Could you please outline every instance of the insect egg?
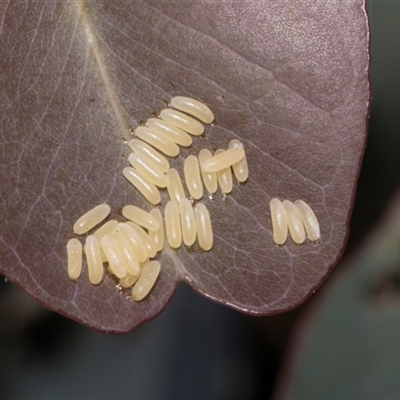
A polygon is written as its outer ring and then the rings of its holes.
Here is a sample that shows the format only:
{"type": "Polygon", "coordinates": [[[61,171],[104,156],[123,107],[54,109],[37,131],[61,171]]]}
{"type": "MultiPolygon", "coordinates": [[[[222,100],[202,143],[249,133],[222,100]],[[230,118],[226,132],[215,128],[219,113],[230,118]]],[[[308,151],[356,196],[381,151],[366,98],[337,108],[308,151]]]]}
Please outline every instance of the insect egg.
{"type": "Polygon", "coordinates": [[[123,207],[122,212],[123,216],[129,220],[132,221],[146,229],[153,231],[157,231],[160,227],[159,223],[152,215],[136,206],[132,205],[127,205],[123,207]]]}
{"type": "Polygon", "coordinates": [[[149,236],[142,227],[133,222],[128,221],[127,224],[128,225],[134,229],[140,238],[144,245],[146,249],[148,259],[149,258],[151,258],[155,256],[157,252],[156,247],[154,243],[149,236]]]}
{"type": "MultiPolygon", "coordinates": [[[[105,235],[112,236],[116,231],[118,224],[119,223],[115,220],[109,220],[104,224],[97,229],[94,233],[94,235],[99,242],[101,238],[101,237],[105,235]]],[[[102,261],[103,263],[107,261],[107,260],[101,248],[102,261]]]]}
{"type": "Polygon", "coordinates": [[[159,191],[154,184],[147,180],[140,172],[135,169],[131,167],[125,167],[123,170],[123,174],[128,181],[139,190],[142,195],[153,205],[160,203],[161,197],[159,191]]]}
{"type": "Polygon", "coordinates": [[[102,236],[106,235],[111,236],[115,233],[116,230],[118,225],[118,221],[114,220],[109,220],[94,232],[94,236],[95,236],[97,240],[100,240],[102,236]]]}
{"type": "MultiPolygon", "coordinates": [[[[245,153],[243,159],[237,162],[232,164],[232,168],[237,181],[241,182],[245,182],[248,178],[248,165],[246,157],[245,153]]],[[[239,141],[235,139],[229,143],[229,148],[243,148],[243,144],[239,141]]]]}
{"type": "Polygon", "coordinates": [[[171,99],[171,105],[175,108],[179,110],[183,111],[196,117],[205,123],[210,124],[214,119],[214,115],[212,111],[204,104],[197,100],[187,97],[180,96],[176,96],[171,99]]]}
{"type": "Polygon", "coordinates": [[[100,250],[100,245],[94,235],[89,235],[86,239],[85,243],[84,250],[86,257],[88,269],[88,274],[89,280],[93,285],[97,285],[101,282],[103,277],[104,271],[100,250]]]}
{"type": "Polygon", "coordinates": [[[174,201],[178,204],[181,199],[185,198],[185,195],[181,179],[177,170],[172,168],[166,173],[169,182],[167,186],[167,190],[170,198],[170,200],[174,201]]]}
{"type": "Polygon", "coordinates": [[[206,160],[212,158],[212,153],[207,149],[202,149],[199,153],[198,157],[199,161],[200,169],[203,180],[203,182],[208,192],[212,194],[216,192],[218,187],[216,172],[215,174],[214,172],[210,173],[204,172],[201,166],[206,160]]]}
{"type": "Polygon", "coordinates": [[[288,230],[286,213],[285,208],[282,202],[275,198],[270,201],[270,210],[271,214],[272,226],[274,241],[277,245],[282,245],[286,242],[287,238],[287,234],[288,230]]]}
{"type": "MultiPolygon", "coordinates": [[[[230,166],[224,168],[217,171],[216,174],[219,186],[220,186],[222,192],[225,193],[229,193],[231,192],[233,187],[232,174],[230,166]]],[[[215,152],[215,156],[225,153],[225,151],[221,149],[219,149],[215,152]]],[[[206,163],[210,161],[209,159],[206,163]]],[[[204,166],[205,162],[203,165],[204,166]]]]}
{"type": "Polygon", "coordinates": [[[119,280],[119,285],[123,288],[128,288],[132,286],[138,279],[140,277],[140,273],[136,274],[137,275],[132,275],[128,273],[127,274],[127,275],[119,280]]]}
{"type": "Polygon", "coordinates": [[[133,275],[137,275],[140,271],[139,267],[139,263],[133,247],[125,236],[121,232],[117,232],[112,239],[116,246],[118,251],[122,256],[125,260],[124,264],[127,272],[127,274],[133,275]]]}
{"type": "Polygon", "coordinates": [[[181,225],[182,235],[183,241],[185,245],[190,246],[195,242],[196,238],[196,225],[194,213],[191,203],[188,199],[184,198],[179,203],[179,210],[181,225]]]}
{"type": "Polygon", "coordinates": [[[179,153],[179,148],[176,143],[175,143],[170,140],[165,136],[161,135],[147,127],[141,126],[135,129],[135,135],[144,141],[148,143],[168,156],[172,157],[176,157],[179,153]]]}
{"type": "Polygon", "coordinates": [[[100,204],[89,211],[80,217],[74,224],[73,229],[76,234],[81,235],[87,232],[97,225],[102,221],[109,215],[110,211],[110,206],[106,204],[100,204]]]}
{"type": "Polygon", "coordinates": [[[184,131],[177,127],[167,122],[157,118],[151,118],[145,123],[149,128],[165,136],[169,139],[177,144],[185,147],[189,147],[193,141],[190,135],[184,131]]]}
{"type": "Polygon", "coordinates": [[[113,274],[119,278],[122,278],[126,276],[127,272],[126,266],[123,259],[122,255],[119,250],[114,241],[109,236],[105,235],[100,239],[100,244],[109,264],[109,266],[113,274]]]}
{"type": "Polygon", "coordinates": [[[128,162],[137,170],[149,181],[159,187],[164,188],[168,185],[168,180],[165,174],[161,170],[157,169],[154,165],[150,163],[142,156],[138,153],[131,153],[128,158],[128,162]]]}
{"type": "Polygon", "coordinates": [[[162,250],[164,246],[164,233],[162,217],[161,212],[157,209],[151,209],[150,214],[159,222],[160,228],[156,231],[149,231],[149,235],[150,237],[153,241],[156,247],[157,252],[158,251],[162,251],[162,250]]]}
{"type": "Polygon", "coordinates": [[[305,232],[303,224],[297,209],[291,201],[285,200],[284,199],[283,204],[285,208],[288,228],[293,241],[297,244],[302,244],[305,239],[305,232]]]}
{"type": "Polygon", "coordinates": [[[160,114],[161,119],[172,124],[173,125],[193,135],[199,136],[204,132],[204,128],[202,124],[196,120],[181,112],[170,109],[163,109],[160,114]]]}
{"type": "Polygon", "coordinates": [[[305,228],[309,241],[317,241],[320,237],[320,229],[318,221],[312,209],[307,203],[302,200],[295,200],[294,204],[298,211],[305,228]]]}
{"type": "Polygon", "coordinates": [[[241,161],[245,155],[243,147],[233,147],[225,151],[220,148],[211,159],[209,159],[204,162],[201,167],[205,172],[216,172],[227,169],[234,164],[241,161]]]}
{"type": "Polygon", "coordinates": [[[68,241],[67,246],[68,268],[68,274],[71,279],[78,279],[81,273],[82,269],[82,244],[77,238],[73,238],[68,241]]]}
{"type": "Polygon", "coordinates": [[[135,284],[132,290],[132,297],[135,301],[139,301],[144,299],[149,293],[153,287],[159,275],[160,271],[160,266],[161,268],[159,261],[153,260],[145,266],[138,280],[135,284]]]}
{"type": "Polygon", "coordinates": [[[132,246],[137,257],[139,262],[144,262],[147,258],[147,250],[142,240],[138,234],[135,229],[134,229],[126,223],[120,223],[118,226],[117,232],[121,232],[128,240],[132,246]]]}
{"type": "Polygon", "coordinates": [[[202,249],[207,250],[207,251],[211,249],[213,245],[213,234],[210,216],[207,207],[202,203],[197,203],[194,209],[196,224],[197,235],[198,239],[199,245],[202,249]]]}
{"type": "Polygon", "coordinates": [[[194,199],[198,199],[202,198],[203,194],[203,188],[200,176],[200,172],[199,163],[197,157],[193,156],[194,155],[190,155],[185,159],[184,166],[184,173],[186,185],[190,194],[194,199]]]}
{"type": "Polygon", "coordinates": [[[152,147],[146,143],[141,140],[137,139],[132,139],[129,143],[130,148],[136,153],[140,154],[147,162],[151,164],[160,171],[165,172],[169,170],[170,166],[169,162],[165,157],[152,147]]]}
{"type": "Polygon", "coordinates": [[[180,247],[182,242],[182,236],[180,219],[179,210],[177,204],[173,201],[169,201],[165,208],[165,219],[166,233],[167,239],[171,248],[175,248],[175,249],[180,247]]]}

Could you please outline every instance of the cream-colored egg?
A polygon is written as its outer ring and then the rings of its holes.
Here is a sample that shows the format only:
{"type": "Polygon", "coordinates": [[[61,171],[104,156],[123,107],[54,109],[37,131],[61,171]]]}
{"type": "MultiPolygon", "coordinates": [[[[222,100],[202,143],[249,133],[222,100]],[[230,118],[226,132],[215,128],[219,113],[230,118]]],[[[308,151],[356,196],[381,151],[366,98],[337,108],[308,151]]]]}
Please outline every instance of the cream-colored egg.
{"type": "Polygon", "coordinates": [[[156,282],[160,272],[161,267],[159,261],[153,260],[146,265],[143,270],[139,278],[135,284],[132,290],[132,298],[136,301],[140,301],[144,299],[150,292],[154,286],[156,282]]]}
{"type": "Polygon", "coordinates": [[[87,232],[104,220],[108,216],[110,212],[110,206],[106,204],[100,204],[90,210],[79,218],[74,224],[73,229],[76,234],[81,235],[87,232]]]}
{"type": "Polygon", "coordinates": [[[148,163],[152,164],[155,168],[163,172],[169,171],[170,166],[169,161],[160,153],[151,146],[143,141],[138,139],[134,139],[129,142],[130,147],[134,152],[139,154],[146,159],[148,163]]]}
{"type": "Polygon", "coordinates": [[[297,244],[302,244],[305,240],[305,232],[302,220],[298,211],[296,207],[292,202],[288,200],[283,200],[283,204],[285,208],[288,228],[293,241],[297,244]]]}
{"type": "Polygon", "coordinates": [[[194,116],[204,122],[210,124],[214,119],[214,115],[210,108],[203,103],[197,100],[188,97],[180,96],[176,96],[171,99],[171,105],[175,108],[179,110],[183,111],[194,116]]]}
{"type": "Polygon", "coordinates": [[[304,225],[307,235],[308,239],[311,241],[315,241],[319,240],[320,236],[320,228],[317,217],[311,208],[307,203],[302,200],[295,200],[294,204],[298,211],[301,219],[304,225]]]}
{"type": "Polygon", "coordinates": [[[157,209],[151,209],[150,214],[159,222],[160,228],[156,231],[149,231],[148,233],[150,238],[151,238],[155,245],[157,251],[162,251],[162,250],[164,246],[164,233],[163,222],[161,212],[157,209]]]}
{"type": "Polygon", "coordinates": [[[285,208],[282,202],[279,199],[275,198],[270,201],[270,209],[272,225],[273,234],[274,242],[278,245],[282,245],[286,242],[287,238],[288,228],[285,208]]]}
{"type": "Polygon", "coordinates": [[[155,218],[149,213],[136,206],[132,205],[125,205],[122,210],[122,215],[129,220],[139,225],[148,230],[153,231],[157,231],[160,227],[160,225],[156,218],[155,218]]]}
{"type": "Polygon", "coordinates": [[[97,285],[102,281],[104,273],[104,269],[102,261],[100,249],[100,245],[98,241],[94,235],[89,235],[86,239],[84,247],[84,252],[85,252],[88,270],[88,274],[89,280],[93,285],[97,285]]]}
{"type": "Polygon", "coordinates": [[[194,155],[190,155],[185,159],[184,166],[184,174],[186,186],[191,196],[195,199],[201,199],[203,195],[203,188],[200,175],[200,169],[198,159],[194,155]]]}
{"type": "Polygon", "coordinates": [[[165,208],[165,214],[164,214],[167,239],[170,247],[176,249],[180,247],[182,242],[182,235],[179,210],[177,203],[173,201],[169,201],[165,208]]]}
{"type": "Polygon", "coordinates": [[[181,129],[161,119],[155,118],[151,118],[145,123],[149,128],[165,136],[170,140],[181,146],[187,147],[191,146],[193,141],[191,136],[187,133],[181,129]]]}
{"type": "Polygon", "coordinates": [[[165,154],[170,157],[176,157],[179,153],[179,148],[176,143],[170,140],[165,136],[161,135],[157,132],[152,130],[148,127],[143,126],[139,126],[139,127],[135,129],[135,135],[144,141],[151,145],[165,154]]]}
{"type": "Polygon", "coordinates": [[[83,250],[81,242],[77,238],[73,238],[68,241],[67,246],[68,270],[68,274],[71,279],[77,279],[80,277],[82,269],[82,252],[83,250]]]}
{"type": "MultiPolygon", "coordinates": [[[[244,182],[248,179],[249,171],[246,155],[244,154],[244,158],[237,162],[232,164],[232,168],[235,176],[238,182],[244,182]]],[[[239,141],[235,139],[229,143],[229,148],[243,148],[244,150],[243,144],[239,141]]]]}
{"type": "Polygon", "coordinates": [[[185,245],[189,246],[193,245],[196,239],[196,233],[197,231],[195,218],[193,208],[189,200],[185,198],[179,202],[179,210],[181,226],[182,236],[183,241],[185,245]]]}
{"type": "Polygon", "coordinates": [[[196,224],[197,235],[199,246],[203,249],[207,251],[211,249],[213,245],[213,234],[210,216],[207,207],[202,203],[197,203],[194,209],[196,224]]]}
{"type": "Polygon", "coordinates": [[[191,117],[181,112],[171,109],[163,109],[160,114],[161,119],[172,124],[173,125],[193,135],[199,136],[204,132],[204,128],[202,124],[198,121],[191,117]]]}
{"type": "Polygon", "coordinates": [[[211,194],[215,193],[217,191],[218,185],[217,177],[215,172],[209,173],[205,172],[201,167],[202,164],[207,160],[213,157],[211,152],[207,149],[201,149],[198,156],[200,169],[203,182],[208,192],[211,194]]]}
{"type": "Polygon", "coordinates": [[[156,186],[145,177],[145,176],[135,169],[131,167],[125,167],[123,170],[123,174],[126,179],[135,187],[139,190],[139,191],[151,204],[155,205],[161,202],[161,198],[160,193],[156,186]]]}
{"type": "Polygon", "coordinates": [[[184,191],[181,179],[179,174],[177,170],[172,168],[166,173],[169,183],[168,181],[167,190],[171,201],[175,201],[178,206],[180,200],[186,197],[184,191]]]}
{"type": "MultiPolygon", "coordinates": [[[[231,192],[233,188],[232,172],[230,166],[220,169],[216,172],[217,180],[222,192],[227,194],[231,192]]],[[[221,155],[224,151],[225,150],[219,149],[215,152],[215,156],[221,155]]]]}

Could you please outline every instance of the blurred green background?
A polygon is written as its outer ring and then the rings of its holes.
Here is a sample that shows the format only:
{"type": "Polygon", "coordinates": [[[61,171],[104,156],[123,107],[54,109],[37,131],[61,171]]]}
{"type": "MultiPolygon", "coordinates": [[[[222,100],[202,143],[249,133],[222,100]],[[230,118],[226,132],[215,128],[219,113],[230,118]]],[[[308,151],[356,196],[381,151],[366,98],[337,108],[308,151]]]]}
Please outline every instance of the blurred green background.
{"type": "Polygon", "coordinates": [[[13,285],[1,279],[0,286],[0,399],[266,399],[270,398],[317,399],[387,399],[400,398],[400,329],[400,227],[400,197],[396,197],[400,168],[400,101],[400,2],[372,1],[368,4],[372,33],[372,56],[371,75],[373,95],[368,143],[358,188],[347,251],[327,282],[310,300],[294,311],[273,317],[259,318],[244,315],[210,301],[197,294],[185,285],[181,285],[173,301],[159,317],[127,335],[115,336],[98,333],[44,309],[13,285]],[[273,393],[278,381],[280,389],[273,393]],[[380,222],[387,215],[386,223],[380,222]]]}

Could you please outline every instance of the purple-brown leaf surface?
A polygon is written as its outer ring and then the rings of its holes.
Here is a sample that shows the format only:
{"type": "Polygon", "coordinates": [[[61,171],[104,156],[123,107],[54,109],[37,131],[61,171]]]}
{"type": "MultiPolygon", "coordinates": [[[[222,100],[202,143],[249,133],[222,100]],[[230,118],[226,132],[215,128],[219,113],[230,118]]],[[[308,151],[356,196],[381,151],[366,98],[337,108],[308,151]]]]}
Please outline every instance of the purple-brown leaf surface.
{"type": "MultiPolygon", "coordinates": [[[[266,315],[282,312],[300,304],[321,284],[342,253],[365,141],[369,98],[368,24],[363,1],[239,1],[231,2],[185,1],[10,1],[0,2],[0,216],[0,272],[27,291],[44,305],[89,326],[108,332],[126,332],[160,313],[171,299],[181,279],[211,299],[248,313],[266,315]],[[150,206],[122,175],[128,153],[129,126],[135,127],[161,110],[173,95],[187,95],[204,101],[216,114],[216,122],[171,164],[182,172],[184,157],[205,147],[211,149],[226,148],[230,140],[239,139],[245,146],[251,175],[245,184],[235,184],[232,193],[224,198],[221,193],[202,199],[210,211],[214,232],[214,246],[211,252],[201,252],[197,244],[190,250],[184,247],[175,252],[167,247],[158,258],[162,265],[161,275],[151,295],[143,302],[135,303],[129,298],[129,292],[119,291],[110,275],[97,287],[88,284],[86,269],[77,283],[68,279],[66,268],[66,243],[72,236],[72,225],[80,215],[96,205],[106,201],[112,208],[111,217],[119,218],[118,210],[126,204],[134,204],[149,210],[150,206]],[[308,201],[318,217],[322,233],[321,241],[297,246],[289,239],[284,247],[276,247],[272,239],[269,202],[273,198],[308,201]]],[[[163,192],[161,210],[166,205],[167,195],[163,192]]]]}

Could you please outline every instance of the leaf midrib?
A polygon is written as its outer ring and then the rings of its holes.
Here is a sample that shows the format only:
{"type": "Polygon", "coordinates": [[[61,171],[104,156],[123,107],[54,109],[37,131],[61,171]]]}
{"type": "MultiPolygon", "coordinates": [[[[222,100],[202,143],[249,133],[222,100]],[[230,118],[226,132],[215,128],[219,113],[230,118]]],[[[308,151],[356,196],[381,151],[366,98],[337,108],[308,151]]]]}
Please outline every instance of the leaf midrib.
{"type": "Polygon", "coordinates": [[[100,78],[104,86],[107,100],[112,110],[122,135],[124,136],[128,134],[129,128],[124,111],[116,92],[115,87],[111,78],[108,67],[102,52],[98,35],[90,15],[90,8],[86,0],[77,0],[72,3],[75,8],[78,20],[81,23],[89,50],[93,57],[99,73],[100,78]]]}

